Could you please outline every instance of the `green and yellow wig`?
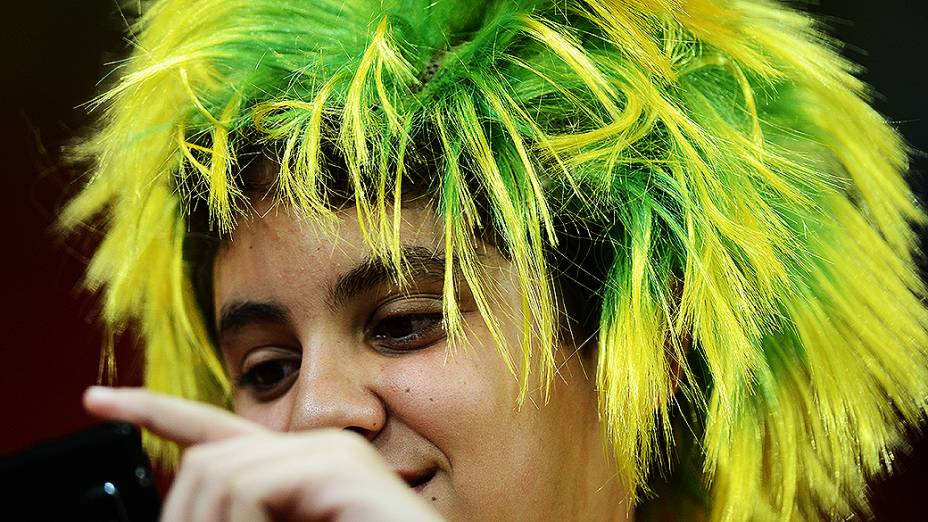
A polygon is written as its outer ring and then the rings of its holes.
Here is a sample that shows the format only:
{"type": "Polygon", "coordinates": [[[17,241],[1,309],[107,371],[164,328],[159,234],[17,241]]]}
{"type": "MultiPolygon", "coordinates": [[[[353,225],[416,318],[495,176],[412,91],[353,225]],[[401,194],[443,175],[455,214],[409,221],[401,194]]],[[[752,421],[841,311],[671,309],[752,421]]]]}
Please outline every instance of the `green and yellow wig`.
{"type": "MultiPolygon", "coordinates": [[[[587,285],[594,304],[596,376],[600,413],[619,474],[638,504],[652,495],[655,483],[689,461],[705,491],[711,520],[837,519],[866,508],[867,478],[889,467],[908,430],[924,422],[928,397],[928,314],[923,304],[925,289],[915,267],[916,225],[927,220],[901,175],[907,170],[907,149],[898,135],[867,103],[868,90],[810,17],[769,0],[310,0],[165,0],[151,4],[133,30],[134,53],[118,67],[119,80],[93,103],[103,109],[101,128],[77,147],[94,165],[82,191],[61,213],[64,227],[101,223],[105,235],[89,266],[88,285],[102,291],[104,320],[114,331],[136,323],[146,346],[146,385],[156,391],[226,405],[230,388],[195,293],[187,243],[192,213],[204,211],[215,234],[229,234],[249,205],[240,177],[244,151],[270,145],[280,166],[268,196],[321,224],[334,220],[331,186],[348,186],[370,249],[403,273],[398,222],[408,164],[428,153],[433,158],[428,189],[443,229],[448,259],[444,318],[452,339],[461,328],[452,271],[472,287],[484,318],[501,340],[481,279],[474,238],[491,229],[519,274],[527,332],[522,359],[506,361],[527,393],[532,375],[551,382],[562,305],[556,285],[578,236],[588,235],[605,267],[587,285]]],[[[150,439],[150,446],[170,462],[177,449],[150,439]]]]}

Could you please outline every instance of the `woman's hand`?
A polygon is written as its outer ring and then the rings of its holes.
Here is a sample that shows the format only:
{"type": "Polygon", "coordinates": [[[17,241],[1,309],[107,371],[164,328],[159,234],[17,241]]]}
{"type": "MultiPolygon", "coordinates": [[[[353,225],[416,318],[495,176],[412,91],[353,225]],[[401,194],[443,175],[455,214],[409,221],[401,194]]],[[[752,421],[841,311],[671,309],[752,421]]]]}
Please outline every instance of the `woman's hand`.
{"type": "Polygon", "coordinates": [[[141,389],[116,389],[92,387],[85,393],[84,404],[88,411],[102,418],[139,424],[160,436],[188,446],[162,514],[163,521],[307,521],[311,520],[356,521],[436,521],[441,518],[417,496],[392,470],[369,443],[357,434],[345,430],[325,429],[296,433],[274,432],[219,408],[178,398],[154,394],[141,389]]]}

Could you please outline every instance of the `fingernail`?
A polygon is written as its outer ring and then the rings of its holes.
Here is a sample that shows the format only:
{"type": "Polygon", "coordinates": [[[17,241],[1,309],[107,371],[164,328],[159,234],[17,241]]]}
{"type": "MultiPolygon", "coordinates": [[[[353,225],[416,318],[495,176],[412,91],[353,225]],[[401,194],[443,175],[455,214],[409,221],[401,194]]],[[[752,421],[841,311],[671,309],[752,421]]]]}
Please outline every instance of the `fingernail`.
{"type": "Polygon", "coordinates": [[[112,388],[104,386],[89,386],[85,392],[85,399],[96,402],[101,401],[110,401],[115,397],[115,393],[112,388]]]}

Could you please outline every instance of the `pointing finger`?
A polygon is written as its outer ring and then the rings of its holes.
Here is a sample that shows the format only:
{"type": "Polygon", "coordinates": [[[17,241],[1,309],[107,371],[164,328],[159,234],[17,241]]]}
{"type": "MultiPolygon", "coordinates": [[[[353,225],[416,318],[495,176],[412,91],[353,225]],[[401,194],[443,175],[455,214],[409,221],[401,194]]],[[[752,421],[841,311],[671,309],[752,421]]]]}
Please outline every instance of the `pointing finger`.
{"type": "Polygon", "coordinates": [[[92,385],[85,393],[83,398],[85,407],[89,412],[102,418],[139,424],[159,436],[186,445],[222,440],[231,437],[265,432],[265,428],[217,407],[175,397],[154,393],[138,388],[111,388],[92,385]]]}

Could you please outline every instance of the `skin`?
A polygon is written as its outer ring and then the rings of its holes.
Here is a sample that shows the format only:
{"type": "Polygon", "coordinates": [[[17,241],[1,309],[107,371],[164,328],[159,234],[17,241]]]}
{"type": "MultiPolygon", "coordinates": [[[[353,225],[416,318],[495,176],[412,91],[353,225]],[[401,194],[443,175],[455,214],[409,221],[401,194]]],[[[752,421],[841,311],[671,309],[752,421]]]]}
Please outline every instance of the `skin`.
{"type": "MultiPolygon", "coordinates": [[[[220,345],[234,389],[234,416],[212,407],[134,390],[131,397],[87,397],[88,409],[102,416],[138,422],[189,446],[165,509],[164,520],[319,520],[500,520],[627,520],[627,496],[604,454],[590,364],[572,347],[558,347],[558,372],[549,402],[541,396],[541,383],[533,383],[524,407],[517,407],[518,381],[506,367],[466,285],[457,284],[465,334],[460,346],[451,352],[441,325],[443,260],[441,227],[430,207],[404,208],[400,236],[413,262],[409,286],[400,289],[391,278],[362,278],[361,285],[345,285],[344,276],[372,263],[352,208],[339,214],[340,224],[333,232],[312,225],[284,209],[260,207],[255,215],[243,221],[217,258],[213,276],[220,345]]],[[[519,288],[513,266],[489,246],[480,253],[494,310],[509,347],[519,347],[522,325],[519,288]]],[[[509,355],[518,363],[520,351],[513,349],[509,355]]]]}

